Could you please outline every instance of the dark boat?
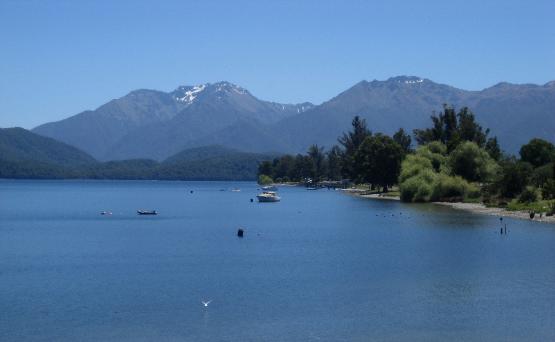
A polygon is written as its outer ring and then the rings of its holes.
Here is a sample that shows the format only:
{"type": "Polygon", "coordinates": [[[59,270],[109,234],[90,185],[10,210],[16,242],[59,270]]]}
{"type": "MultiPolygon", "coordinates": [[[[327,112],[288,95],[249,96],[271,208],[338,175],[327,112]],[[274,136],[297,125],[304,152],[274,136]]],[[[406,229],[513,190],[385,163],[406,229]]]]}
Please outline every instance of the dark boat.
{"type": "Polygon", "coordinates": [[[137,214],[140,215],[156,215],[158,214],[156,210],[137,210],[137,214]]]}

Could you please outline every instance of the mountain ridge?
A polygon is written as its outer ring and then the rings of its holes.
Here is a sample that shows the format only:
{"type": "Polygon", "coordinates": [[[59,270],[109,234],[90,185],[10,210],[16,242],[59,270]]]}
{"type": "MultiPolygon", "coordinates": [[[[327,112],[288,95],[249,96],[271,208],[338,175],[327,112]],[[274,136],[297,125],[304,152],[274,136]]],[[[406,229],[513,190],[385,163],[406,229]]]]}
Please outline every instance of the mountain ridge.
{"type": "Polygon", "coordinates": [[[478,122],[498,137],[501,144],[508,152],[515,153],[521,145],[535,136],[553,141],[555,129],[555,80],[542,85],[501,82],[481,90],[465,90],[417,76],[395,76],[384,80],[360,81],[318,106],[310,103],[282,104],[258,99],[246,89],[226,81],[190,86],[180,86],[169,92],[142,89],[134,91],[119,99],[113,100],[93,111],[84,112],[58,122],[45,124],[34,128],[34,132],[55,138],[80,148],[101,160],[139,158],[162,160],[182,150],[216,143],[249,152],[263,152],[272,151],[292,153],[303,152],[310,145],[315,143],[331,147],[342,132],[348,130],[353,116],[358,115],[366,119],[372,131],[390,134],[400,128],[410,131],[430,125],[430,116],[447,104],[457,107],[469,107],[476,115],[478,122]]]}
{"type": "Polygon", "coordinates": [[[225,81],[192,86],[180,86],[169,92],[145,89],[134,90],[120,98],[112,100],[94,110],[85,111],[65,119],[37,126],[32,131],[36,133],[54,138],[80,148],[100,160],[139,158],[143,157],[161,160],[187,147],[187,142],[198,139],[216,132],[240,119],[256,120],[263,124],[271,124],[287,116],[299,114],[313,107],[311,103],[305,102],[298,104],[284,104],[259,100],[245,89],[225,81]],[[169,143],[157,143],[166,137],[174,140],[169,143]]]}

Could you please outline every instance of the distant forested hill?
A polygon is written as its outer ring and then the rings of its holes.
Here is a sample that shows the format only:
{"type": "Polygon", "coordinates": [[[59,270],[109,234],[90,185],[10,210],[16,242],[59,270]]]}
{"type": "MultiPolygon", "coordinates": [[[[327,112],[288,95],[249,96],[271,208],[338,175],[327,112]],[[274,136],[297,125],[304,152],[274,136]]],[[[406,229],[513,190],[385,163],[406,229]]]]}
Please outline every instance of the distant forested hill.
{"type": "Polygon", "coordinates": [[[158,166],[156,178],[163,179],[196,179],[200,180],[204,179],[223,180],[252,180],[256,179],[258,167],[259,163],[277,156],[268,154],[250,153],[243,152],[218,146],[209,146],[185,150],[169,158],[158,166]]]}
{"type": "Polygon", "coordinates": [[[0,130],[0,178],[74,178],[79,176],[82,169],[97,162],[94,158],[76,148],[56,140],[35,134],[22,128],[6,128],[0,130]]]}
{"type": "Polygon", "coordinates": [[[146,159],[139,159],[99,162],[89,155],[73,147],[50,138],[43,137],[21,128],[0,129],[0,178],[39,179],[72,179],[76,178],[91,179],[149,179],[172,180],[252,180],[256,179],[258,165],[261,161],[271,159],[272,155],[243,152],[218,146],[201,147],[182,151],[162,162],[146,159]]]}
{"type": "Polygon", "coordinates": [[[93,163],[97,161],[86,153],[74,147],[51,138],[40,136],[22,128],[6,128],[0,130],[0,158],[3,160],[21,160],[34,161],[62,165],[68,165],[72,166],[93,163]]]}

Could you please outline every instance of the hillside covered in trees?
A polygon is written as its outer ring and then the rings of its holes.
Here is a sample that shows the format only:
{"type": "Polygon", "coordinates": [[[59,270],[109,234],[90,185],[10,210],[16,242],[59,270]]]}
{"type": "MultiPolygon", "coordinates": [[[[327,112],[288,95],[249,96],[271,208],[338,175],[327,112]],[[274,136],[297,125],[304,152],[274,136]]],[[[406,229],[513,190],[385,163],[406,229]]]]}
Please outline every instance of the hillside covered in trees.
{"type": "Polygon", "coordinates": [[[171,180],[252,180],[256,178],[257,170],[259,163],[274,156],[265,154],[247,153],[218,146],[209,146],[196,148],[183,151],[161,162],[147,159],[139,159],[103,162],[99,162],[89,155],[76,148],[56,140],[38,135],[21,128],[11,128],[9,129],[0,129],[0,178],[27,179],[148,179],[171,180]]]}

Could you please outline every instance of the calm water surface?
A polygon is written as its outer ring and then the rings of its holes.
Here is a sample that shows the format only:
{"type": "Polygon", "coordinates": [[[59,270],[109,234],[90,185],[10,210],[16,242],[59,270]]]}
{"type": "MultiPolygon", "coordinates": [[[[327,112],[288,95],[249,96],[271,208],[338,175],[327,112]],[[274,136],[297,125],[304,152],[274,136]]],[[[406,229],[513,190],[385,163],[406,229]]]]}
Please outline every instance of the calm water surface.
{"type": "Polygon", "coordinates": [[[415,341],[513,341],[555,341],[555,225],[506,219],[510,234],[500,237],[498,218],[475,215],[431,205],[408,205],[395,202],[359,199],[334,191],[307,191],[301,188],[281,188],[282,203],[250,203],[258,191],[255,183],[182,182],[42,181],[0,181],[0,341],[415,341]],[[137,217],[136,209],[158,209],[160,216],[137,217]],[[247,229],[243,240],[235,236],[238,226],[247,229]],[[113,211],[113,216],[100,216],[102,209],[113,211]],[[214,300],[206,309],[200,300],[214,300]],[[242,192],[228,191],[235,186],[242,192]]]}

